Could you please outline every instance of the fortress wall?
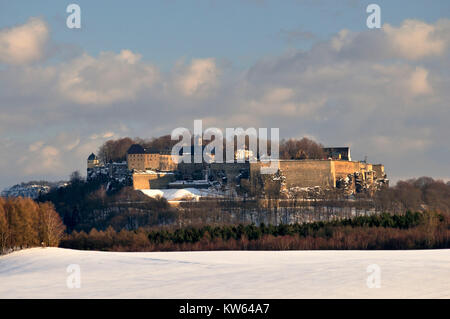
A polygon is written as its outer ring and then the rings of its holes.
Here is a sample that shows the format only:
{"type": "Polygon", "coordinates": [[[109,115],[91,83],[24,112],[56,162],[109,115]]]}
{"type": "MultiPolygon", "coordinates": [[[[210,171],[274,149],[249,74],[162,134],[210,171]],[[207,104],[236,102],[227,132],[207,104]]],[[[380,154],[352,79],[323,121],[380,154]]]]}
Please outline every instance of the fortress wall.
{"type": "MultiPolygon", "coordinates": [[[[374,165],[367,163],[362,163],[354,161],[336,160],[280,160],[279,165],[285,180],[287,188],[296,187],[312,187],[316,186],[325,187],[336,187],[336,179],[346,177],[350,174],[357,172],[361,173],[361,178],[371,184],[375,177],[372,171],[375,170],[377,173],[376,177],[383,176],[378,174],[384,174],[384,167],[381,165],[374,165]]],[[[250,172],[252,186],[257,182],[260,167],[260,163],[252,163],[250,172]]]]}
{"type": "Polygon", "coordinates": [[[175,176],[172,174],[161,173],[159,174],[150,174],[140,173],[138,174],[133,174],[133,185],[134,189],[152,189],[167,188],[169,183],[175,180],[175,176]]]}
{"type": "Polygon", "coordinates": [[[202,172],[204,168],[204,165],[201,163],[186,163],[182,162],[177,165],[177,170],[183,175],[192,175],[196,173],[202,172]]]}
{"type": "Polygon", "coordinates": [[[334,161],[334,163],[336,178],[344,178],[348,176],[349,174],[353,174],[354,172],[358,172],[362,169],[361,168],[360,162],[344,161],[334,161]]]}
{"type": "Polygon", "coordinates": [[[377,178],[381,178],[385,175],[384,166],[385,165],[379,164],[373,164],[373,170],[375,171],[376,177],[377,178]]]}
{"type": "Polygon", "coordinates": [[[150,186],[149,181],[149,177],[145,175],[141,175],[133,174],[133,188],[136,189],[149,189],[150,186]]]}
{"type": "MultiPolygon", "coordinates": [[[[316,186],[325,187],[335,187],[335,176],[334,161],[326,160],[280,160],[278,165],[281,170],[284,177],[285,177],[286,188],[297,187],[312,187],[316,186]]],[[[260,172],[261,163],[250,163],[250,176],[252,187],[255,188],[255,183],[258,183],[260,172]]],[[[269,164],[263,164],[266,166],[269,164]]]]}
{"type": "Polygon", "coordinates": [[[210,172],[213,176],[217,176],[218,173],[222,171],[225,173],[228,178],[229,181],[233,180],[237,175],[239,175],[241,170],[249,170],[251,164],[249,163],[211,163],[210,166],[210,172]]]}
{"type": "Polygon", "coordinates": [[[286,161],[280,160],[280,168],[283,174],[286,178],[286,188],[295,187],[312,187],[316,186],[327,187],[335,187],[335,174],[334,161],[324,160],[312,160],[290,161],[286,161]]]}
{"type": "Polygon", "coordinates": [[[150,185],[150,189],[163,189],[168,188],[169,184],[170,183],[176,180],[173,174],[168,174],[155,179],[153,179],[149,181],[150,185]]]}

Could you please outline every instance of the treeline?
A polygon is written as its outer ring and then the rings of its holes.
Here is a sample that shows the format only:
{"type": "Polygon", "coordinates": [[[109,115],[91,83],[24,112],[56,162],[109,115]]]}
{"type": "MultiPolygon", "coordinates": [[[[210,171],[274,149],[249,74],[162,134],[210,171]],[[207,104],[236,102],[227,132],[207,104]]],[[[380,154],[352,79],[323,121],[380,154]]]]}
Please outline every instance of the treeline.
{"type": "Polygon", "coordinates": [[[323,149],[323,145],[312,140],[307,138],[300,139],[284,139],[280,141],[280,159],[325,159],[326,155],[323,149]]]}
{"type": "Polygon", "coordinates": [[[58,246],[60,240],[64,234],[64,226],[58,214],[51,203],[39,203],[27,198],[20,198],[5,199],[0,197],[0,253],[5,253],[12,250],[38,246],[58,246]]]}
{"type": "MultiPolygon", "coordinates": [[[[206,226],[198,228],[189,227],[172,231],[165,230],[151,231],[148,236],[151,243],[160,243],[171,242],[176,244],[191,243],[195,243],[200,241],[205,237],[212,240],[219,239],[225,240],[246,238],[250,240],[257,240],[266,235],[279,236],[291,235],[308,236],[315,236],[320,229],[324,230],[325,234],[334,228],[342,226],[359,227],[386,227],[403,229],[407,229],[419,225],[424,219],[424,214],[407,212],[405,215],[394,215],[386,214],[367,216],[362,216],[351,219],[335,220],[328,222],[319,222],[300,224],[261,225],[257,226],[253,224],[245,225],[240,224],[236,226],[228,225],[214,227],[210,226],[206,226]]],[[[443,217],[439,216],[440,222],[443,217]]]]}
{"type": "Polygon", "coordinates": [[[168,202],[164,198],[158,199],[151,198],[138,191],[133,190],[131,187],[124,187],[111,192],[107,192],[104,184],[101,180],[86,181],[77,174],[72,174],[70,181],[66,187],[55,189],[46,194],[39,197],[37,201],[42,203],[48,201],[54,204],[56,210],[60,215],[70,234],[73,230],[82,231],[80,230],[89,231],[93,228],[101,229],[105,229],[110,226],[117,230],[124,229],[137,229],[138,227],[169,224],[174,223],[176,216],[175,210],[169,206],[168,202]]]}
{"type": "MultiPolygon", "coordinates": [[[[259,218],[252,220],[245,218],[248,214],[263,217],[273,211],[275,220],[277,214],[282,212],[281,208],[289,208],[289,214],[305,214],[312,218],[311,214],[321,211],[320,207],[329,208],[343,208],[348,207],[363,211],[385,212],[395,214],[403,214],[407,211],[433,211],[439,213],[450,213],[450,184],[427,177],[398,182],[396,186],[380,191],[371,198],[364,194],[358,195],[355,200],[349,201],[336,189],[317,195],[317,200],[305,200],[301,197],[282,201],[275,199],[259,198],[250,200],[238,201],[232,197],[218,201],[206,201],[182,203],[177,208],[171,207],[164,198],[157,199],[151,198],[128,186],[113,192],[106,191],[104,185],[101,181],[84,181],[77,174],[73,174],[69,183],[66,187],[56,188],[49,193],[38,198],[39,202],[52,202],[63,220],[69,233],[74,230],[88,232],[93,228],[100,230],[105,230],[111,225],[117,232],[124,228],[128,230],[135,230],[141,227],[150,227],[164,225],[193,225],[200,226],[207,225],[236,224],[247,221],[275,223],[274,219],[270,218],[266,220],[259,218]]],[[[303,220],[297,217],[292,220],[303,220]]],[[[346,213],[338,217],[346,217],[346,213]]],[[[287,215],[285,220],[290,220],[287,215]]],[[[332,216],[337,214],[328,214],[332,216]]]]}
{"type": "Polygon", "coordinates": [[[445,183],[441,180],[435,180],[430,177],[422,177],[404,181],[400,181],[393,187],[384,189],[376,193],[372,199],[377,210],[394,213],[402,213],[408,210],[415,211],[433,211],[439,213],[450,213],[450,182],[445,183]]]}
{"type": "Polygon", "coordinates": [[[98,231],[94,229],[88,234],[84,232],[75,232],[68,236],[61,242],[60,247],[77,249],[119,251],[174,251],[197,250],[294,250],[317,249],[411,249],[450,248],[450,221],[449,216],[432,213],[414,213],[408,212],[402,215],[393,215],[387,214],[326,222],[318,222],[305,224],[279,225],[227,225],[214,227],[210,226],[172,229],[162,229],[147,231],[142,228],[136,231],[123,231],[117,232],[110,228],[105,231],[98,231]]]}
{"type": "MultiPolygon", "coordinates": [[[[132,144],[140,144],[145,148],[152,149],[155,151],[170,151],[172,148],[178,141],[172,141],[170,134],[156,138],[146,139],[125,137],[115,140],[109,140],[99,147],[98,154],[99,159],[104,163],[115,162],[121,162],[126,160],[127,151],[132,144]]],[[[307,138],[300,139],[284,139],[279,142],[279,153],[280,159],[323,159],[327,156],[323,151],[323,145],[307,138]]],[[[245,143],[247,148],[249,145],[249,138],[246,136],[245,143]]],[[[224,156],[225,154],[226,140],[224,137],[224,156]]],[[[202,142],[206,144],[210,143],[209,139],[202,142]]],[[[236,151],[237,145],[237,140],[234,145],[236,151]]],[[[270,142],[267,149],[270,153],[270,142]]]]}

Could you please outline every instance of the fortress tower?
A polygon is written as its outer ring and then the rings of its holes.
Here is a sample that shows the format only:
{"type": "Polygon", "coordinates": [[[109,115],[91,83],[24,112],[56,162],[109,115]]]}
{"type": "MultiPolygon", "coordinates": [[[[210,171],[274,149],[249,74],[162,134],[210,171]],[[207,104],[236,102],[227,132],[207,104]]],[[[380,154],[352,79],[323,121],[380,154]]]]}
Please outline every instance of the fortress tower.
{"type": "Polygon", "coordinates": [[[93,153],[91,153],[87,160],[87,168],[90,169],[94,168],[95,167],[99,166],[100,163],[97,156],[93,153]]]}

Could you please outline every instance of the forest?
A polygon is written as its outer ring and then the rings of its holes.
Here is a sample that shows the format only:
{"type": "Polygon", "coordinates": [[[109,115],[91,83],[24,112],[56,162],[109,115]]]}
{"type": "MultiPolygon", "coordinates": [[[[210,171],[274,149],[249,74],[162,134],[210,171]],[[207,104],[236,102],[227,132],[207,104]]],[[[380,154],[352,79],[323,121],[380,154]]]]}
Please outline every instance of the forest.
{"type": "MultiPolygon", "coordinates": [[[[352,217],[329,215],[326,220],[313,222],[297,223],[260,224],[239,222],[240,218],[228,219],[222,216],[229,216],[237,204],[243,210],[247,205],[250,210],[261,210],[265,215],[268,207],[256,206],[255,202],[237,203],[232,201],[193,203],[173,211],[171,217],[158,222],[144,223],[134,228],[122,228],[111,225],[107,227],[75,230],[64,238],[60,245],[68,248],[125,251],[215,250],[234,249],[405,249],[450,248],[450,184],[427,177],[398,182],[396,186],[384,190],[372,198],[362,198],[352,201],[342,201],[338,199],[309,203],[320,207],[326,205],[353,205],[360,208],[367,206],[376,208],[379,213],[352,217]]],[[[151,216],[162,209],[169,213],[171,209],[161,198],[159,210],[154,208],[158,201],[148,203],[152,208],[148,212],[151,216]]],[[[269,211],[277,208],[277,201],[273,201],[269,211]]]]}
{"type": "MultiPolygon", "coordinates": [[[[280,211],[285,205],[292,211],[302,214],[308,210],[313,214],[318,214],[322,208],[332,207],[337,208],[344,212],[353,209],[364,211],[386,212],[393,214],[401,214],[407,211],[430,211],[440,213],[450,213],[450,184],[427,177],[398,182],[395,186],[379,191],[372,197],[363,194],[350,201],[341,193],[336,190],[330,190],[321,194],[314,200],[306,200],[302,198],[296,198],[289,201],[280,201],[276,198],[237,201],[233,198],[227,198],[220,200],[211,200],[181,204],[176,208],[172,206],[163,198],[151,198],[127,186],[113,192],[107,192],[103,184],[99,181],[85,181],[74,173],[68,186],[56,189],[47,194],[43,195],[36,200],[41,203],[51,202],[63,220],[69,234],[72,230],[88,232],[93,228],[104,230],[110,226],[119,232],[122,228],[129,230],[136,230],[141,227],[150,227],[162,225],[174,225],[237,224],[242,223],[246,216],[255,213],[264,217],[267,213],[280,211]]],[[[347,214],[342,214],[341,218],[348,217],[347,214]]],[[[258,225],[263,220],[256,220],[258,225]]]]}
{"type": "Polygon", "coordinates": [[[84,232],[74,232],[61,242],[61,247],[76,249],[114,251],[184,251],[213,250],[271,250],[356,249],[360,250],[381,249],[429,249],[450,248],[450,219],[448,215],[424,212],[420,213],[407,212],[401,215],[385,214],[367,217],[301,224],[259,225],[233,225],[193,227],[169,229],[146,230],[142,228],[135,231],[122,230],[118,233],[111,227],[104,231],[91,230],[88,234],[84,232]]]}
{"type": "Polygon", "coordinates": [[[17,198],[5,199],[0,197],[0,254],[9,252],[9,251],[38,246],[58,246],[64,234],[65,227],[59,215],[52,204],[48,202],[44,203],[39,203],[27,198],[17,198]]]}
{"type": "MultiPolygon", "coordinates": [[[[44,246],[58,246],[67,248],[128,251],[210,250],[235,249],[405,249],[450,248],[450,184],[427,177],[398,182],[395,186],[382,191],[372,198],[358,198],[352,201],[342,201],[335,194],[321,201],[309,202],[309,206],[322,209],[324,205],[351,206],[362,211],[375,208],[378,213],[370,215],[351,216],[331,214],[320,220],[289,223],[279,222],[275,224],[266,223],[242,222],[242,217],[233,213],[237,207],[245,213],[259,210],[263,215],[282,208],[277,200],[264,201],[264,205],[254,201],[236,203],[232,200],[192,203],[176,208],[170,206],[164,198],[152,199],[139,192],[127,187],[112,193],[106,192],[102,183],[89,183],[73,173],[69,185],[42,196],[36,201],[23,198],[0,198],[0,248],[2,253],[29,247],[44,246]]],[[[292,203],[296,210],[302,208],[302,201],[292,203]]]]}

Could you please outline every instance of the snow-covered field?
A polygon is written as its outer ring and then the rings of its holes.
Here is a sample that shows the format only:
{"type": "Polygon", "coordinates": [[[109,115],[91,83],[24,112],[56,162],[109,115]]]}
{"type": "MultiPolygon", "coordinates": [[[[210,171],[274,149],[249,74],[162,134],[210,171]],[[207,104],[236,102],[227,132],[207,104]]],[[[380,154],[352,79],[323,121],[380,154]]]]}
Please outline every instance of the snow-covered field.
{"type": "MultiPolygon", "coordinates": [[[[450,250],[404,251],[241,251],[193,252],[124,253],[81,251],[53,248],[35,248],[17,252],[0,257],[0,298],[450,298],[450,250]],[[68,289],[67,278],[71,276],[69,282],[74,283],[75,273],[67,273],[67,267],[74,264],[79,265],[81,287],[68,289]],[[367,272],[368,265],[371,270],[380,268],[380,288],[368,288],[367,278],[376,274],[367,272]]],[[[369,280],[372,284],[377,281],[369,280]]]]}

